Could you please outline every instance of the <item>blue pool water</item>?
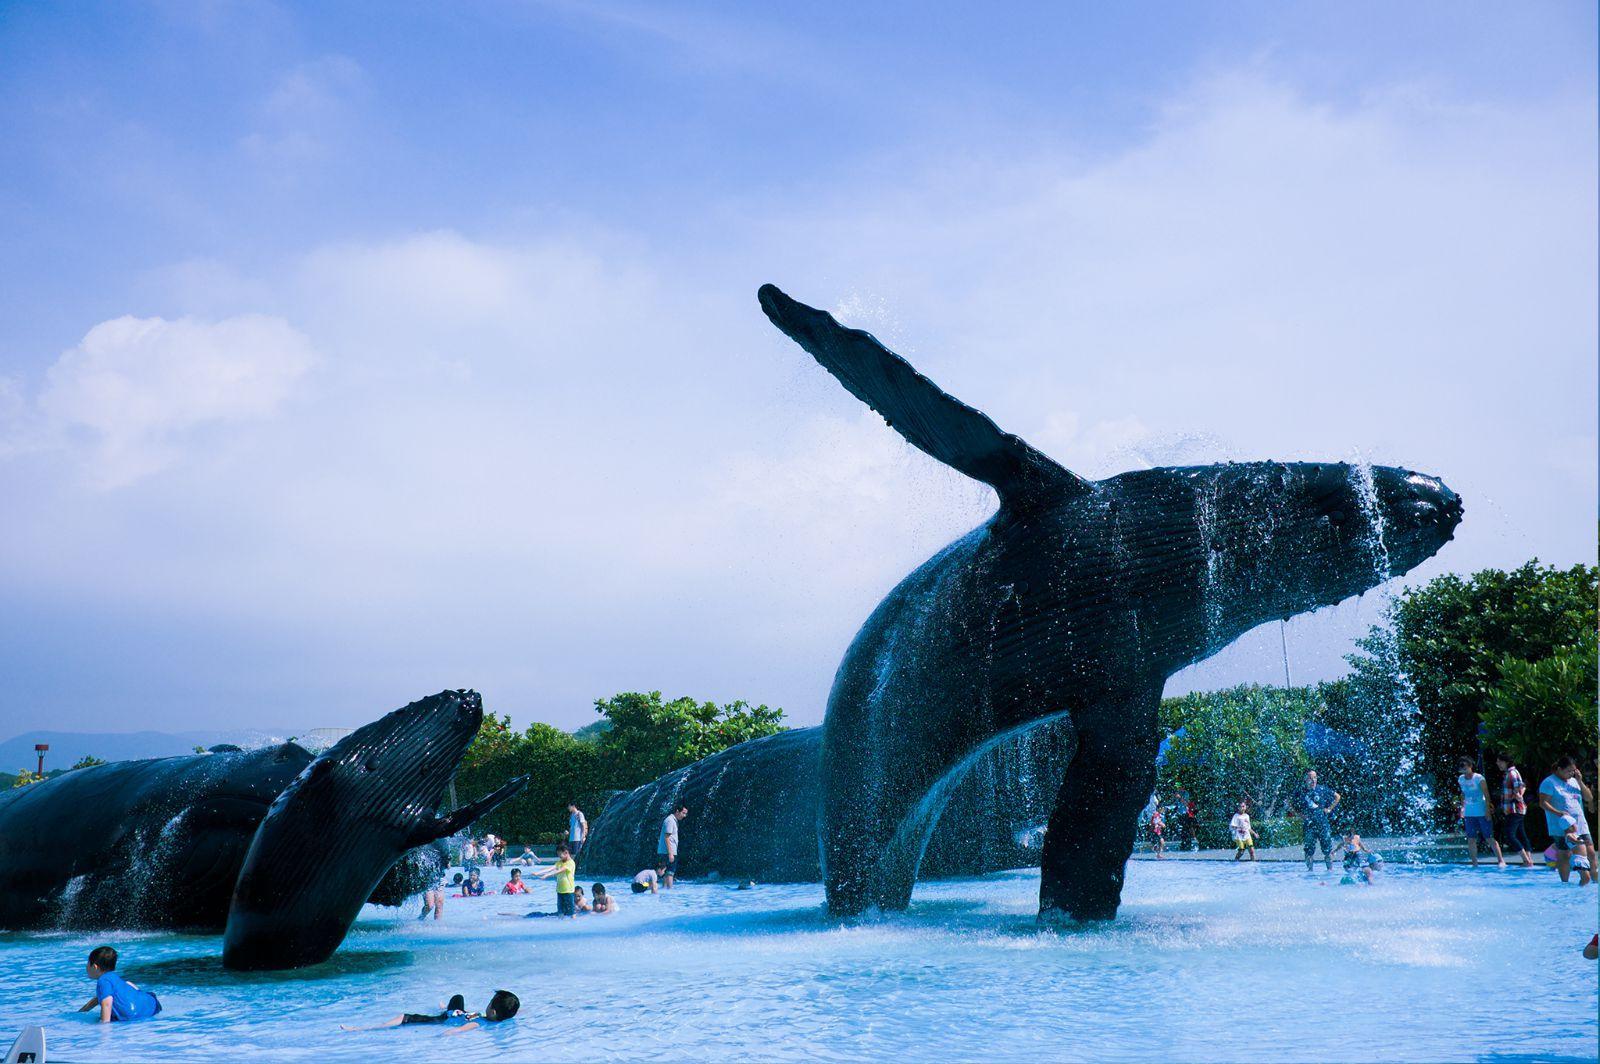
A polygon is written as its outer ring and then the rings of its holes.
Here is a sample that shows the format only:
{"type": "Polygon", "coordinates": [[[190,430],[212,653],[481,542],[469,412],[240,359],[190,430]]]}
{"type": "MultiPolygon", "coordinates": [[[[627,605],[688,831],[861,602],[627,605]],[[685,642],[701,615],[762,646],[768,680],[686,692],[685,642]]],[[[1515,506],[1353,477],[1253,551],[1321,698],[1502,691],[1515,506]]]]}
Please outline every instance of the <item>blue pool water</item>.
{"type": "MultiPolygon", "coordinates": [[[[0,1036],[7,1041],[24,1022],[45,1024],[55,1060],[311,1059],[738,1060],[982,1059],[987,1062],[1080,1059],[1378,1060],[1597,1059],[1597,967],[1578,952],[1597,926],[1597,891],[1560,884],[1552,872],[1451,867],[1396,868],[1370,890],[1289,864],[1248,866],[1172,861],[1133,863],[1121,919],[1090,931],[1058,933],[1035,926],[1036,872],[921,884],[909,913],[845,927],[822,916],[820,887],[685,884],[669,894],[632,896],[618,883],[623,911],[614,917],[520,920],[500,915],[529,908],[520,898],[451,899],[440,924],[370,907],[332,962],[299,973],[239,976],[220,969],[218,936],[0,934],[0,1036]],[[96,1026],[70,1010],[90,997],[82,966],[88,949],[107,940],[119,946],[126,975],[158,992],[167,1011],[149,1024],[96,1026]],[[455,1037],[429,1027],[345,1034],[338,1026],[434,1008],[456,990],[478,1009],[497,986],[517,991],[524,1007],[515,1021],[455,1037]]],[[[535,882],[535,899],[553,909],[550,883],[535,882]]]]}

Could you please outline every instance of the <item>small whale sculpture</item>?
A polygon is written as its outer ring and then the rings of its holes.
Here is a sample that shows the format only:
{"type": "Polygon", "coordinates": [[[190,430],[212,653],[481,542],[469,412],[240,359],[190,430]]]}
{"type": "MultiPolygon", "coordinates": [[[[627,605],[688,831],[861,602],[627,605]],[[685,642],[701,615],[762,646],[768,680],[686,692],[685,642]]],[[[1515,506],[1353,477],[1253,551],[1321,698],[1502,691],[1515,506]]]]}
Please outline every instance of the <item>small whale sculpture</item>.
{"type": "Polygon", "coordinates": [[[463,829],[520,790],[524,777],[441,818],[433,812],[482,719],[481,701],[475,692],[447,691],[404,707],[356,731],[318,758],[292,742],[259,750],[120,762],[86,768],[0,794],[0,928],[226,930],[224,963],[243,968],[295,967],[323,960],[336,949],[364,902],[396,906],[436,881],[448,856],[437,840],[463,829]]]}
{"type": "Polygon", "coordinates": [[[491,794],[442,816],[435,814],[464,753],[478,731],[484,711],[476,691],[447,691],[405,706],[345,737],[312,763],[277,797],[255,834],[234,890],[224,937],[223,966],[238,969],[284,969],[319,963],[335,951],[364,904],[403,853],[457,833],[516,794],[529,778],[516,778],[491,794]]]}

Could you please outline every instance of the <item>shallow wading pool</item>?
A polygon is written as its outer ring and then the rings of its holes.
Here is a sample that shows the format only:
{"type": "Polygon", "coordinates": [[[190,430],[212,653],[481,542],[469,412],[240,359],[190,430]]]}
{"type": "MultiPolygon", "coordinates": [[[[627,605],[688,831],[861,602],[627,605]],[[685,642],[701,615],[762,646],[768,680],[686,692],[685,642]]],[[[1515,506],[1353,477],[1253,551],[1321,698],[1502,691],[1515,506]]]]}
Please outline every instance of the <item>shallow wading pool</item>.
{"type": "MultiPolygon", "coordinates": [[[[689,883],[661,896],[634,896],[616,882],[623,909],[618,916],[525,920],[500,915],[528,910],[525,898],[450,899],[441,923],[370,906],[333,961],[297,973],[237,975],[220,967],[220,936],[0,934],[0,1034],[7,1043],[23,1023],[46,1025],[52,1061],[266,1058],[271,1060],[478,1059],[854,1060],[894,1058],[1011,1060],[1112,1059],[1348,1060],[1597,1059],[1597,966],[1579,955],[1597,923],[1597,890],[1560,885],[1553,872],[1442,867],[1393,868],[1370,890],[1294,866],[1145,861],[1130,865],[1122,916],[1113,924],[1077,933],[1044,931],[1035,924],[1036,872],[921,884],[909,913],[843,927],[822,915],[820,887],[689,883]],[[88,949],[105,941],[120,948],[125,975],[159,993],[166,1011],[152,1023],[101,1026],[72,1011],[93,989],[82,973],[88,949]],[[456,990],[478,1009],[497,986],[519,993],[523,1012],[510,1023],[453,1036],[431,1027],[344,1034],[337,1027],[432,1008],[456,990]]],[[[535,881],[533,898],[554,909],[551,884],[535,881]]],[[[495,888],[508,874],[489,870],[495,888]]]]}

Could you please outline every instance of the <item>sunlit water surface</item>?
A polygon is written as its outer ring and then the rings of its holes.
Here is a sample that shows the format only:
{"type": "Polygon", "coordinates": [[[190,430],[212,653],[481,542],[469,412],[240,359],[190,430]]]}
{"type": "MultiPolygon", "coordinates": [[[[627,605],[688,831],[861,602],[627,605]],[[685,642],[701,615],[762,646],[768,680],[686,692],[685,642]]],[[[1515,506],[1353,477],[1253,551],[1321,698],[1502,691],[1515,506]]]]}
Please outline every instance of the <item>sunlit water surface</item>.
{"type": "MultiPolygon", "coordinates": [[[[1120,1059],[1339,1060],[1596,1059],[1597,967],[1579,954],[1597,922],[1597,891],[1562,885],[1547,871],[1396,867],[1370,890],[1288,865],[1239,866],[1176,861],[1133,863],[1120,919],[1094,930],[1057,933],[1036,926],[1037,872],[921,884],[909,913],[845,927],[824,917],[820,887],[687,884],[659,896],[621,894],[623,912],[612,917],[525,920],[504,916],[530,907],[511,898],[451,899],[441,923],[370,906],[333,961],[298,973],[234,974],[220,968],[220,937],[159,934],[0,934],[0,1035],[7,1041],[23,1022],[47,1026],[51,1060],[300,1059],[504,1059],[837,1060],[917,1058],[1005,1060],[1120,1059]],[[123,952],[125,974],[159,993],[166,1011],[152,1023],[99,1026],[70,1009],[90,996],[83,966],[88,949],[109,940],[123,952]],[[342,1034],[339,1024],[375,1022],[402,1011],[427,1011],[458,990],[478,1009],[497,986],[515,990],[524,1006],[515,1021],[452,1037],[436,1027],[342,1034]]],[[[535,899],[553,909],[550,883],[535,882],[535,899]]]]}

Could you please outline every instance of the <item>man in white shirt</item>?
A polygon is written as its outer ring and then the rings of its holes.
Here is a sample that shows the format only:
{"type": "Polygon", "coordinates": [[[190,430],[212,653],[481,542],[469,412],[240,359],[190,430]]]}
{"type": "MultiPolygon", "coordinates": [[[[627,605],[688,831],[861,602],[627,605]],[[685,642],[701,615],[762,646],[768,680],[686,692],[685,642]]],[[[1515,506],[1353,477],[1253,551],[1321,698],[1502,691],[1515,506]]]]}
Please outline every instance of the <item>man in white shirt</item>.
{"type": "Polygon", "coordinates": [[[679,849],[679,823],[688,815],[688,808],[681,804],[664,818],[657,846],[658,864],[662,869],[662,886],[670,890],[674,884],[676,866],[679,849]]]}
{"type": "Polygon", "coordinates": [[[569,816],[568,843],[574,860],[579,860],[587,837],[587,820],[582,810],[574,802],[568,804],[569,816]]]}

